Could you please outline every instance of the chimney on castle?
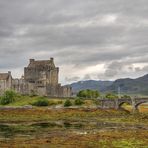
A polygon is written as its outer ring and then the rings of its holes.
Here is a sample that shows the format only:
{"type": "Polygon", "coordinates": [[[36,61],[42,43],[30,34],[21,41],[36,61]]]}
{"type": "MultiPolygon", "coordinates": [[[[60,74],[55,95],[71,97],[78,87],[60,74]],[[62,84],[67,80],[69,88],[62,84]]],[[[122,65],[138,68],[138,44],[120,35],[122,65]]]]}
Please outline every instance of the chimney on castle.
{"type": "Polygon", "coordinates": [[[8,75],[12,76],[11,75],[11,71],[8,71],[8,75]]]}
{"type": "Polygon", "coordinates": [[[30,59],[30,63],[34,62],[35,60],[34,59],[30,59]]]}
{"type": "Polygon", "coordinates": [[[54,58],[52,57],[50,59],[52,63],[54,60],[54,58]]]}

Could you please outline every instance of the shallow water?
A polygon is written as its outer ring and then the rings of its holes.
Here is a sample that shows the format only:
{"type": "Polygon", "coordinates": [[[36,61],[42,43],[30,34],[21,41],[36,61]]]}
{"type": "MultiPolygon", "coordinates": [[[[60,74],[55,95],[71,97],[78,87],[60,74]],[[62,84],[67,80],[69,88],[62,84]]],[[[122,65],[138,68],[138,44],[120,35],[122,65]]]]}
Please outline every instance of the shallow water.
{"type": "Polygon", "coordinates": [[[36,134],[40,135],[45,134],[43,135],[55,133],[53,132],[55,131],[63,131],[63,133],[68,131],[79,134],[84,134],[95,133],[100,131],[119,130],[140,130],[140,129],[144,130],[148,130],[148,127],[144,125],[138,124],[128,124],[120,123],[102,122],[97,122],[93,121],[89,122],[76,122],[60,121],[56,121],[54,122],[38,122],[25,125],[26,124],[12,124],[14,125],[8,124],[0,124],[0,141],[2,141],[6,139],[8,139],[8,140],[19,136],[22,137],[32,137],[36,136],[36,134]]]}

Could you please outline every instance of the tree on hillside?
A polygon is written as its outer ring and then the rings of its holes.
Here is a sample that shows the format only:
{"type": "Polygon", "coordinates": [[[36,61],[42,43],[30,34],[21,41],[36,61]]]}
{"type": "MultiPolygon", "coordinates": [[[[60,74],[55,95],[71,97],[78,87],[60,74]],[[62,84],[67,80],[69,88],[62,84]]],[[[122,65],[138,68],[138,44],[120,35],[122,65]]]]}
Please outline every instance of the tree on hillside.
{"type": "Polygon", "coordinates": [[[116,95],[111,93],[107,93],[105,96],[105,98],[110,99],[117,99],[120,98],[116,95]]]}
{"type": "Polygon", "coordinates": [[[81,98],[98,98],[100,95],[98,91],[96,90],[92,90],[88,89],[86,90],[82,90],[78,92],[77,96],[81,98]]]}

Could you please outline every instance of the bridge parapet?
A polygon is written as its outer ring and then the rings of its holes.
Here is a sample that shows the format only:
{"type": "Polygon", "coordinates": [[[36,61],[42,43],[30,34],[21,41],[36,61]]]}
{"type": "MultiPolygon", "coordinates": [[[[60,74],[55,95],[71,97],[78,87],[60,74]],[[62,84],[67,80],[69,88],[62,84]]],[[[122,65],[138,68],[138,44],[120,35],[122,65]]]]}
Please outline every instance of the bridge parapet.
{"type": "Polygon", "coordinates": [[[116,104],[116,101],[113,99],[105,99],[107,98],[99,100],[101,102],[101,106],[103,109],[108,108],[115,108],[116,104]]]}
{"type": "Polygon", "coordinates": [[[138,107],[140,104],[148,102],[148,98],[130,98],[132,99],[128,98],[123,98],[119,99],[104,99],[98,100],[101,102],[101,106],[103,109],[106,108],[112,108],[117,109],[121,108],[121,105],[125,103],[127,103],[131,105],[132,105],[133,111],[138,110],[138,107]]]}

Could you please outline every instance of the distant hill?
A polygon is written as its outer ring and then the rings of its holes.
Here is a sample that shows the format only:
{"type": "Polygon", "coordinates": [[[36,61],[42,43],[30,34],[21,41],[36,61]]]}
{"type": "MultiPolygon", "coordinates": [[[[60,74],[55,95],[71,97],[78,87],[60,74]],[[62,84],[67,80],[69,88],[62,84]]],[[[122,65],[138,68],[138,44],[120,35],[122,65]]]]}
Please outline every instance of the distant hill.
{"type": "Polygon", "coordinates": [[[110,86],[105,89],[109,91],[117,92],[119,87],[120,87],[120,89],[122,93],[135,94],[139,94],[148,95],[148,74],[146,75],[145,75],[142,77],[135,79],[125,78],[127,79],[119,79],[113,82],[111,86],[110,84],[110,86]]]}
{"type": "Polygon", "coordinates": [[[92,80],[88,80],[86,81],[81,81],[74,83],[71,84],[72,89],[74,93],[75,93],[81,90],[87,89],[98,90],[102,92],[106,90],[107,87],[112,86],[110,85],[114,82],[110,81],[98,81],[92,80]]]}
{"type": "Polygon", "coordinates": [[[81,90],[88,89],[99,90],[101,92],[113,92],[117,93],[118,92],[118,88],[120,87],[121,93],[133,94],[137,94],[148,95],[148,74],[141,77],[140,77],[136,79],[124,78],[126,79],[118,79],[114,81],[97,81],[93,80],[81,81],[74,83],[71,84],[72,89],[74,93],[75,93],[81,90]]]}

